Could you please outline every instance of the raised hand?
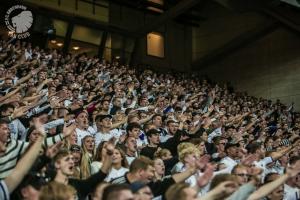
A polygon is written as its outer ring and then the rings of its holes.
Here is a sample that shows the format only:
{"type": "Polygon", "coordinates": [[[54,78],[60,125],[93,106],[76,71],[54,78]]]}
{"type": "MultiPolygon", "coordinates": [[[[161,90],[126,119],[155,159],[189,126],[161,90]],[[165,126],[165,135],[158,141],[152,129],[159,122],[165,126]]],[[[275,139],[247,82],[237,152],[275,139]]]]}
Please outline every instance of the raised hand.
{"type": "Polygon", "coordinates": [[[22,116],[26,115],[29,109],[29,107],[27,106],[21,106],[23,107],[16,108],[13,113],[12,116],[13,119],[15,119],[22,116]]]}
{"type": "Polygon", "coordinates": [[[252,154],[253,155],[249,155],[245,157],[241,160],[241,163],[246,166],[250,166],[257,158],[257,156],[252,154]]]}
{"type": "Polygon", "coordinates": [[[45,136],[46,134],[45,129],[43,124],[41,123],[39,118],[35,118],[37,119],[34,119],[33,123],[34,125],[36,130],[38,131],[40,135],[45,136]]]}
{"type": "Polygon", "coordinates": [[[46,152],[46,156],[49,158],[54,158],[59,151],[61,146],[63,145],[63,142],[60,141],[51,146],[47,148],[46,152]]]}
{"type": "Polygon", "coordinates": [[[59,98],[55,96],[56,97],[51,98],[49,102],[50,102],[51,109],[52,108],[56,108],[60,107],[60,99],[59,98]]]}
{"type": "Polygon", "coordinates": [[[112,156],[113,154],[113,152],[115,148],[116,138],[114,137],[112,137],[108,142],[106,146],[105,146],[107,154],[107,155],[112,156]]]}
{"type": "Polygon", "coordinates": [[[210,164],[207,164],[204,172],[202,176],[198,177],[197,181],[198,187],[202,188],[203,187],[208,184],[212,177],[213,177],[214,167],[215,169],[214,165],[210,164]]]}
{"type": "Polygon", "coordinates": [[[196,166],[199,170],[203,170],[209,162],[210,158],[210,156],[206,154],[207,155],[205,155],[201,157],[195,161],[196,166]]]}
{"type": "Polygon", "coordinates": [[[67,126],[66,122],[63,129],[63,134],[65,138],[69,136],[74,132],[76,128],[76,124],[73,124],[69,126],[67,126]]]}

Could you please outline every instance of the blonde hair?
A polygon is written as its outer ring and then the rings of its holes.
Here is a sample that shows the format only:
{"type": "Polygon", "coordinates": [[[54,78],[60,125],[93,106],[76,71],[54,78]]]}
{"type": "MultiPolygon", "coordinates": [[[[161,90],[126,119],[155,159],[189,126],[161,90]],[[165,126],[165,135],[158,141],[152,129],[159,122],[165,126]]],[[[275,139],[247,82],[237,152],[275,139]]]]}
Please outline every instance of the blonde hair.
{"type": "Polygon", "coordinates": [[[189,142],[182,142],[184,143],[180,143],[177,147],[177,151],[178,153],[184,149],[188,147],[193,146],[193,144],[189,142]]]}
{"type": "Polygon", "coordinates": [[[183,144],[180,148],[179,146],[178,151],[179,160],[182,162],[183,162],[185,157],[190,154],[194,154],[198,157],[200,156],[200,152],[199,150],[194,144],[190,143],[185,143],[187,144],[183,144]]]}
{"type": "Polygon", "coordinates": [[[39,200],[68,200],[72,198],[75,199],[76,191],[72,186],[63,184],[58,182],[53,181],[42,187],[40,191],[39,200]]]}
{"type": "Polygon", "coordinates": [[[82,140],[82,148],[83,150],[81,159],[80,168],[80,177],[81,179],[85,179],[91,176],[91,165],[95,149],[94,147],[93,155],[91,157],[90,155],[86,148],[85,144],[84,146],[84,141],[89,137],[90,137],[94,138],[91,136],[85,136],[82,140]]]}
{"type": "Polygon", "coordinates": [[[161,159],[169,154],[171,154],[171,152],[167,149],[161,149],[157,151],[156,151],[154,155],[154,159],[160,158],[161,159]]]}

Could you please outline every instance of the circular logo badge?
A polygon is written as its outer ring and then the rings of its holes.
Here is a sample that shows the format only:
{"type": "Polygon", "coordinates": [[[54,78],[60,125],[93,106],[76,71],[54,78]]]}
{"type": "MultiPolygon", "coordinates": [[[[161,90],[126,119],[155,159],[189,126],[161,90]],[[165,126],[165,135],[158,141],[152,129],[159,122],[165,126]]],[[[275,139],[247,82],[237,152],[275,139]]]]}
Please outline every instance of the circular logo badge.
{"type": "Polygon", "coordinates": [[[19,39],[23,39],[30,36],[30,35],[28,31],[32,25],[33,23],[33,16],[31,11],[27,10],[27,7],[23,5],[15,5],[8,9],[5,16],[5,22],[7,27],[10,31],[12,36],[19,39]]]}

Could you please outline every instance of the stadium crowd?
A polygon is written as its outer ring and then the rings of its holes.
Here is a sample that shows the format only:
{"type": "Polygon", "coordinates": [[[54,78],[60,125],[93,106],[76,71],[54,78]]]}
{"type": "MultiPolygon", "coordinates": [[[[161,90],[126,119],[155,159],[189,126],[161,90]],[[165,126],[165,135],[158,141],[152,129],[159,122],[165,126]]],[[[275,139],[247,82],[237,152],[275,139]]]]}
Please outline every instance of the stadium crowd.
{"type": "Polygon", "coordinates": [[[133,69],[115,62],[108,63],[96,57],[89,57],[85,54],[75,55],[63,55],[60,51],[33,47],[30,43],[18,41],[12,43],[2,40],[0,46],[0,199],[49,200],[91,199],[96,200],[148,200],[152,199],[181,200],[218,200],[222,199],[239,200],[259,200],[263,199],[282,200],[300,200],[300,147],[299,143],[300,115],[293,110],[293,105],[287,107],[278,100],[274,102],[235,91],[226,84],[217,84],[193,75],[178,73],[169,73],[163,74],[148,70],[133,69]]]}

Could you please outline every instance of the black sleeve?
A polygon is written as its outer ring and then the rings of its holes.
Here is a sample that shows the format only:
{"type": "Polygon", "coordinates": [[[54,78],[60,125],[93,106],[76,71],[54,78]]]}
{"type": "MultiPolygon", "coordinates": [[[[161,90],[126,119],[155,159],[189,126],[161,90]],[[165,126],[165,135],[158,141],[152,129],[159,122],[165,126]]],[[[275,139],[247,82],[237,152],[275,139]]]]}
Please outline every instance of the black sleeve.
{"type": "Polygon", "coordinates": [[[45,166],[49,163],[51,162],[51,158],[49,158],[45,155],[41,155],[43,156],[39,156],[39,157],[36,161],[31,169],[31,171],[37,172],[39,171],[45,166]]]}
{"type": "Polygon", "coordinates": [[[88,194],[94,191],[95,187],[106,178],[107,174],[103,173],[100,169],[99,172],[95,174],[84,180],[73,179],[69,179],[69,184],[73,186],[76,190],[78,194],[79,199],[85,199],[88,194]]]}
{"type": "Polygon", "coordinates": [[[147,146],[143,148],[142,149],[140,153],[141,156],[145,156],[151,159],[153,159],[154,155],[155,151],[156,153],[157,148],[152,148],[147,146]]]}
{"type": "Polygon", "coordinates": [[[177,156],[177,147],[180,143],[180,141],[179,141],[173,137],[171,138],[169,138],[165,143],[161,143],[160,146],[161,148],[165,148],[169,150],[173,156],[177,156]]]}
{"type": "Polygon", "coordinates": [[[171,173],[172,168],[176,165],[179,161],[177,157],[172,157],[171,159],[165,160],[163,161],[165,165],[165,175],[170,175],[171,173]]]}
{"type": "Polygon", "coordinates": [[[175,184],[175,182],[173,178],[171,177],[167,178],[166,178],[161,181],[152,182],[151,181],[148,185],[152,191],[155,198],[156,197],[162,195],[166,194],[165,193],[171,185],[175,184]]]}

